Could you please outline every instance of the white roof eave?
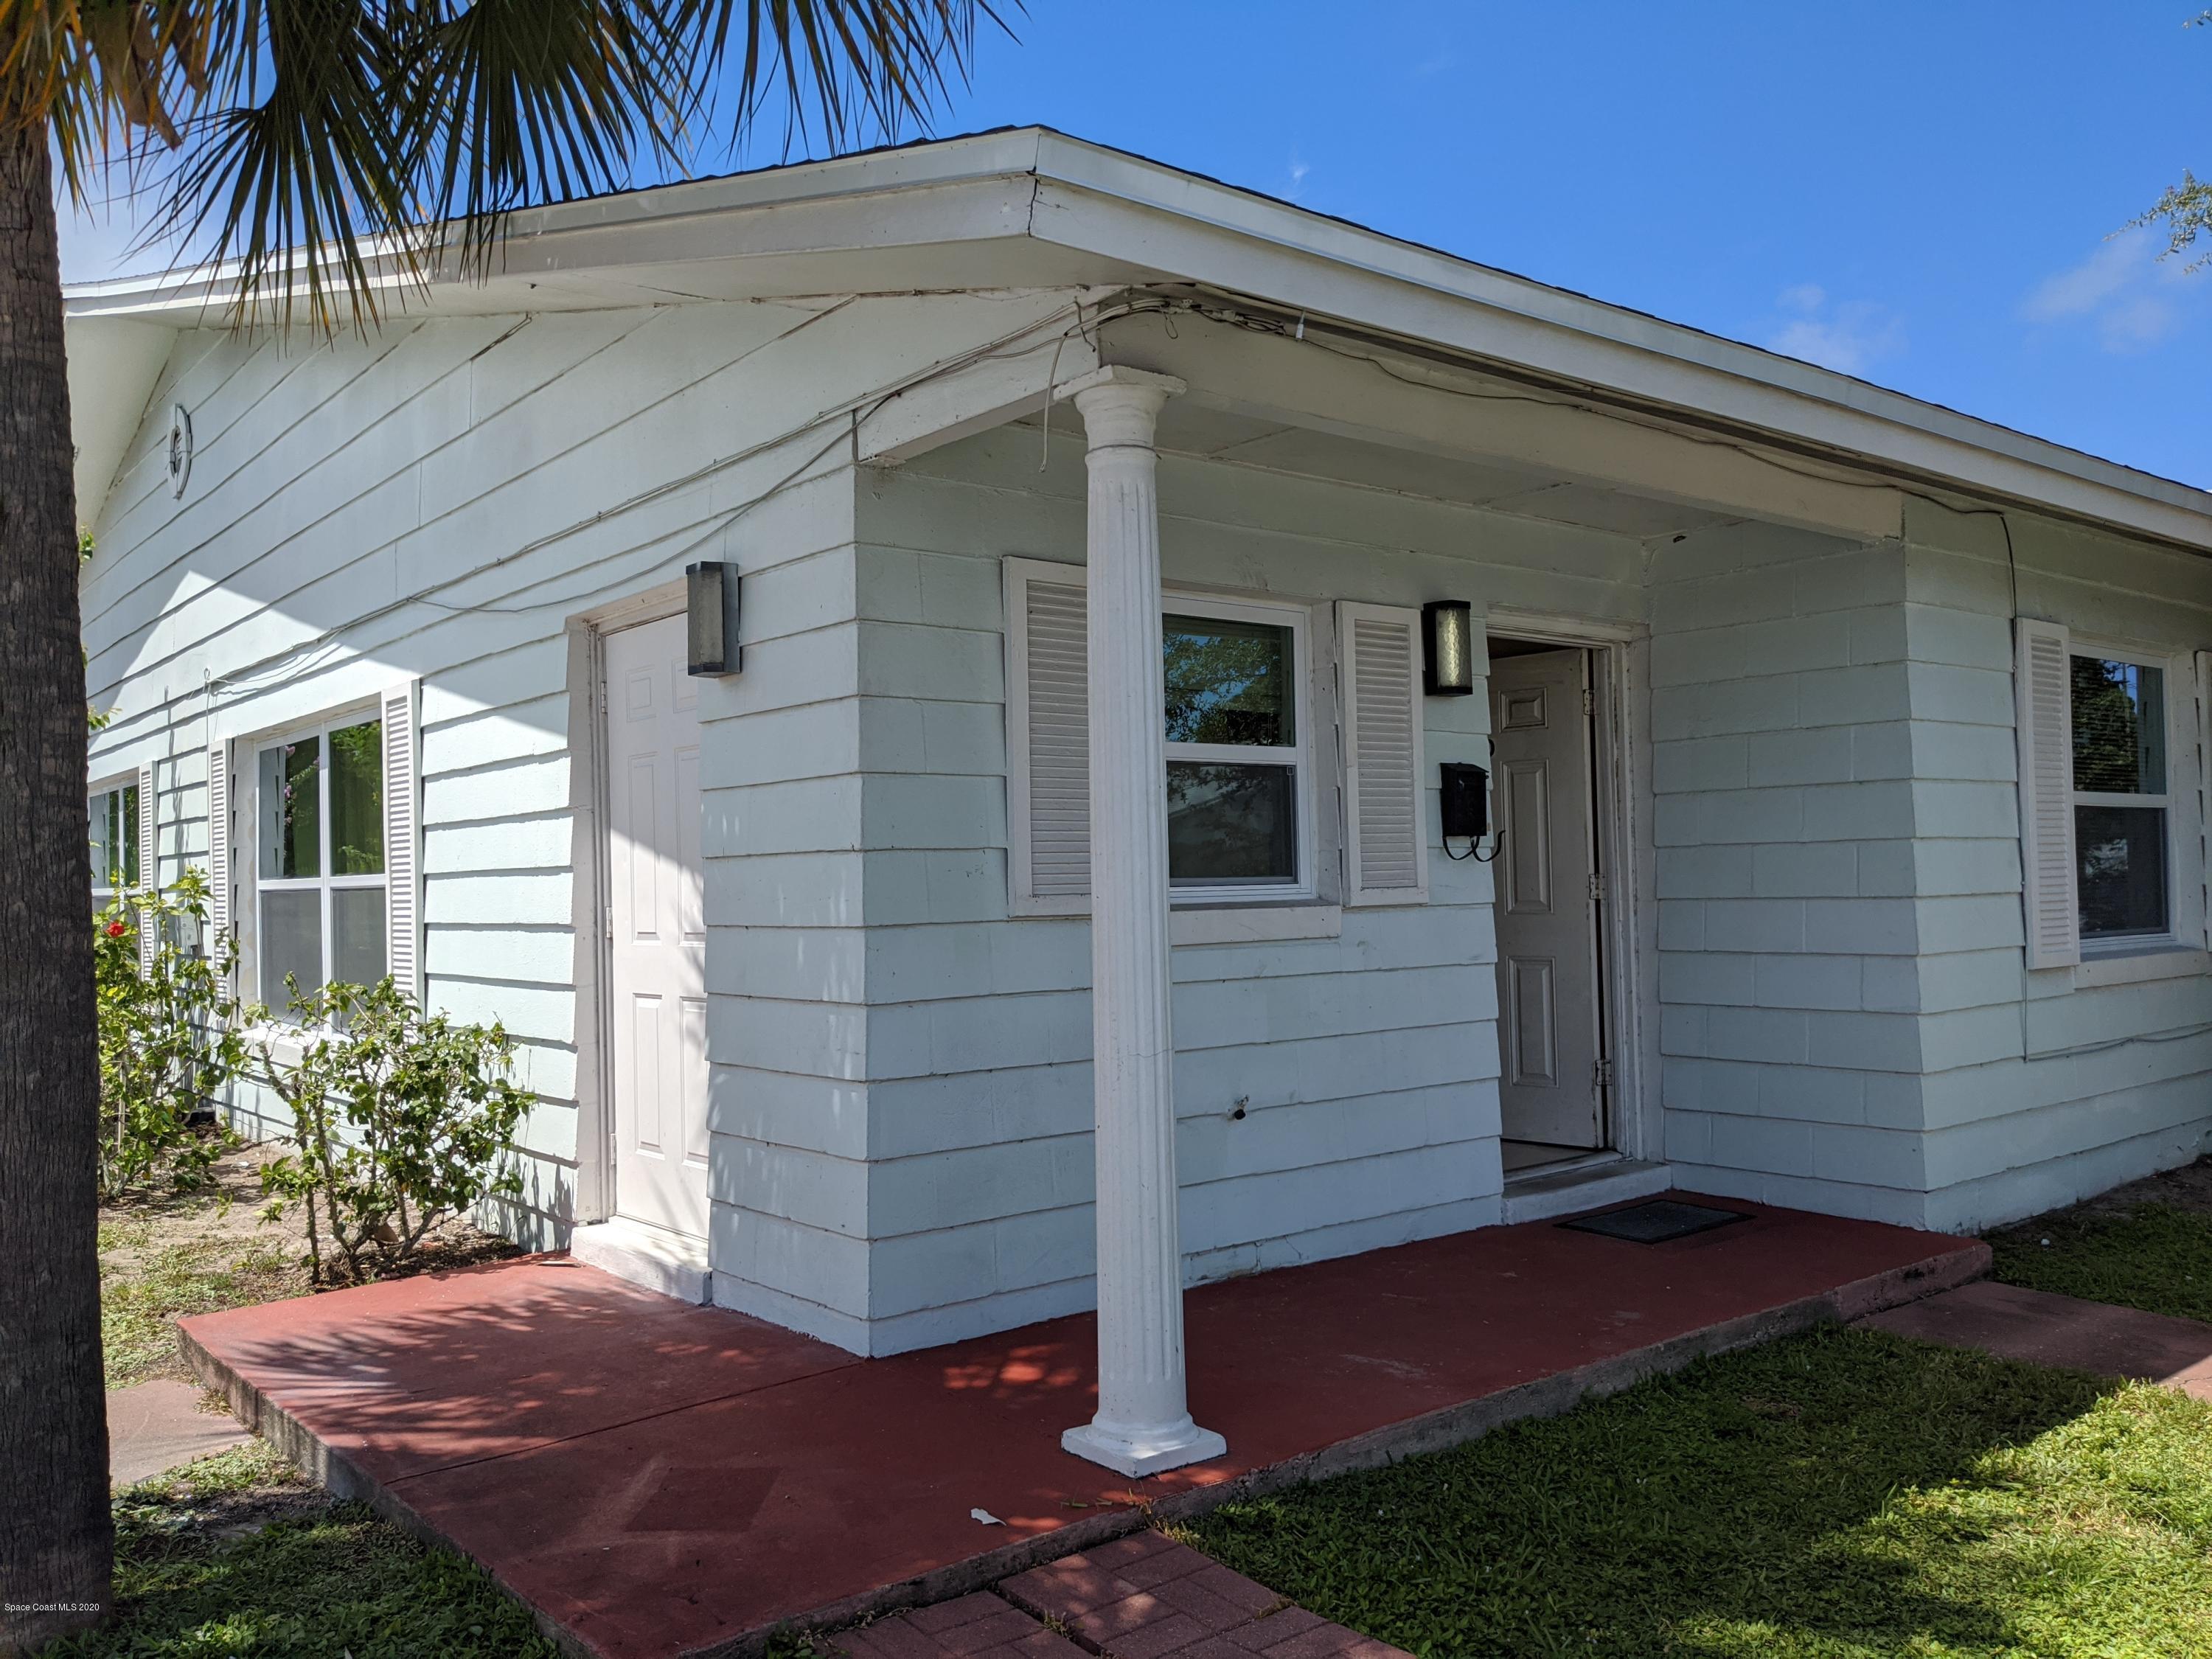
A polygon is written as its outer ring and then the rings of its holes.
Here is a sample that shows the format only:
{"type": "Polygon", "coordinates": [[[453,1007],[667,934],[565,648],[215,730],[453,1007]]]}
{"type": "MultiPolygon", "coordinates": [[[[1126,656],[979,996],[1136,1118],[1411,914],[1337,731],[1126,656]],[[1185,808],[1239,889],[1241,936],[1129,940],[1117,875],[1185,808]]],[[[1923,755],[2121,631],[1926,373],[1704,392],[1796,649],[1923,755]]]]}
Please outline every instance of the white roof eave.
{"type": "MultiPolygon", "coordinates": [[[[417,310],[545,309],[552,289],[561,307],[640,303],[635,267],[714,274],[696,296],[884,289],[910,271],[929,287],[1172,280],[1200,283],[1709,422],[1972,494],[2021,502],[2200,550],[2212,550],[2212,495],[1800,362],[1467,261],[1147,160],[1037,128],[1004,131],[599,198],[516,215],[501,273],[485,283],[440,283],[417,310]]],[[[198,325],[223,290],[222,272],[198,280],[131,277],[68,290],[73,325],[109,316],[177,327],[198,325]]]]}

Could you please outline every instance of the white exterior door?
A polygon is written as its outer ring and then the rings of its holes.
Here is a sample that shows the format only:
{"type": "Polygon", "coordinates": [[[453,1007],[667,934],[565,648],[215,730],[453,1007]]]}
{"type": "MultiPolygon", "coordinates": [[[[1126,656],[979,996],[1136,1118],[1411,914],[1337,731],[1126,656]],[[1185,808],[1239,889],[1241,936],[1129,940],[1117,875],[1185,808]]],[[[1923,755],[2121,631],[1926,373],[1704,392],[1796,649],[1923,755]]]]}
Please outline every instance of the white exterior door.
{"type": "Polygon", "coordinates": [[[699,1239],[707,1234],[708,1155],[702,816],[697,687],[686,673],[685,620],[679,616],[609,635],[605,642],[616,1211],[623,1218],[699,1239]]]}
{"type": "Polygon", "coordinates": [[[1503,1136],[1510,1139],[1595,1149],[1604,1142],[1596,963],[1596,911],[1589,717],[1586,711],[1587,653],[1566,649],[1498,658],[1491,663],[1494,797],[1501,840],[1495,866],[1503,1136]]]}

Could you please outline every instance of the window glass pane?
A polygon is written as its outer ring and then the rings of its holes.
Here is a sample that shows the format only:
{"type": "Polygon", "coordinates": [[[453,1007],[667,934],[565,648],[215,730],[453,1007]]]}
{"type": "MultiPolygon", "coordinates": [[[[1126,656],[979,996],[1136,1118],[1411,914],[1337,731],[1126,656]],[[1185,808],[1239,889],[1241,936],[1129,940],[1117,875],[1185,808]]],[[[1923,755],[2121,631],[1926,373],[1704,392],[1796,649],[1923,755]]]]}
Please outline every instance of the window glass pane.
{"type": "Polygon", "coordinates": [[[323,952],[320,892],[319,889],[264,891],[261,896],[261,936],[258,942],[261,963],[262,999],[276,1016],[284,1018],[289,1003],[286,975],[295,976],[303,994],[321,987],[323,952]]]}
{"type": "Polygon", "coordinates": [[[1168,764],[1168,828],[1170,872],[1171,885],[1287,884],[1297,881],[1294,768],[1289,766],[1171,762],[1168,764]]]}
{"type": "Polygon", "coordinates": [[[381,887],[336,889],[331,892],[332,981],[370,987],[383,978],[386,971],[386,892],[381,887]]]}
{"type": "Polygon", "coordinates": [[[308,737],[261,750],[258,777],[259,866],[261,877],[274,879],[317,877],[321,875],[319,786],[319,738],[308,737]]]}
{"type": "Polygon", "coordinates": [[[2168,927],[2166,872],[2166,812],[2163,809],[2080,805],[2075,808],[2080,924],[2083,938],[2163,933],[2168,927]]]}
{"type": "Polygon", "coordinates": [[[331,855],[332,873],[338,876],[379,874],[384,871],[383,764],[380,721],[372,720],[330,732],[330,766],[331,855]]]}
{"type": "Polygon", "coordinates": [[[134,888],[140,884],[140,851],[138,830],[142,799],[138,785],[131,785],[110,796],[116,803],[113,846],[120,848],[120,857],[111,860],[111,867],[116,868],[125,885],[134,888]]]}
{"type": "Polygon", "coordinates": [[[1170,614],[1163,617],[1167,741],[1288,747],[1296,741],[1291,678],[1294,656],[1290,627],[1170,614]]]}
{"type": "Polygon", "coordinates": [[[111,890],[114,884],[111,865],[113,842],[111,823],[114,805],[112,791],[90,796],[88,811],[91,879],[95,890],[111,890]]]}
{"type": "Polygon", "coordinates": [[[2160,794],[2166,790],[2163,671],[2131,663],[2076,656],[2070,659],[2075,788],[2081,792],[2160,794]]]}

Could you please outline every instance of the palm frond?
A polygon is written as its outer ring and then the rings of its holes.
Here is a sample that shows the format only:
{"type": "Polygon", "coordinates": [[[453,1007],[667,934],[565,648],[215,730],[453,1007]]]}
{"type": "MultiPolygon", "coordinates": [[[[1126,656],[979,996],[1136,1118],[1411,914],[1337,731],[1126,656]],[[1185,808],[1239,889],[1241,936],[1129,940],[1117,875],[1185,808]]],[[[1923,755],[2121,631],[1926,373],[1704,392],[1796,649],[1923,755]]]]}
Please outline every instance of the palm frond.
{"type": "Polygon", "coordinates": [[[817,136],[833,149],[926,128],[953,85],[969,73],[978,16],[1001,22],[991,0],[0,0],[0,123],[43,121],[53,134],[69,191],[82,204],[118,177],[161,201],[144,240],[172,240],[206,266],[226,266],[239,317],[269,299],[286,322],[301,308],[319,330],[375,321],[386,298],[426,281],[451,257],[466,274],[487,272],[514,210],[623,187],[648,161],[659,176],[681,176],[708,133],[725,129],[734,148],[778,99],[786,105],[784,146],[817,136]]]}
{"type": "Polygon", "coordinates": [[[415,149],[409,163],[421,186],[423,216],[437,224],[440,246],[458,236],[467,268],[483,270],[506,215],[526,204],[572,199],[622,186],[642,150],[674,172],[685,163],[687,125],[699,102],[690,78],[699,53],[664,5],[608,0],[483,0],[452,7],[428,0],[416,5],[401,88],[402,125],[415,149]]]}

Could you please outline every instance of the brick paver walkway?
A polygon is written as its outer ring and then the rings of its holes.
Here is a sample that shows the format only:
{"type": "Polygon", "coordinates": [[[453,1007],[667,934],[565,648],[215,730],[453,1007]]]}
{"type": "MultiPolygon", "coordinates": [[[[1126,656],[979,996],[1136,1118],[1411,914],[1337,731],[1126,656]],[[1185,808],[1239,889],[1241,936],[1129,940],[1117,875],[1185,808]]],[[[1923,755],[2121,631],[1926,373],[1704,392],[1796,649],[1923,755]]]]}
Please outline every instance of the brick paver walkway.
{"type": "Polygon", "coordinates": [[[1123,1659],[1408,1659],[1402,1650],[1328,1621],[1158,1532],[1147,1530],[1017,1575],[988,1591],[879,1620],[824,1639],[853,1659],[1070,1659],[1088,1653],[1123,1659]]]}

